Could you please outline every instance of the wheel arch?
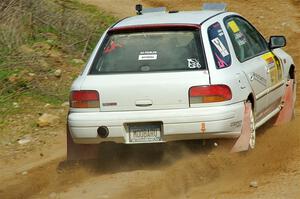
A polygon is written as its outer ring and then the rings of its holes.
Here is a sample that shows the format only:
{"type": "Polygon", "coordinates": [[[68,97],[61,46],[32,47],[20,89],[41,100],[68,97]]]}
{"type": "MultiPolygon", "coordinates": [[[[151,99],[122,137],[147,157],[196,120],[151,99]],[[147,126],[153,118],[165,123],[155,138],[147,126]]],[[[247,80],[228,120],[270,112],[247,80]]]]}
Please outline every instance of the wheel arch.
{"type": "Polygon", "coordinates": [[[255,108],[255,99],[253,93],[249,93],[249,94],[246,101],[250,101],[252,106],[252,110],[256,109],[255,108]]]}
{"type": "Polygon", "coordinates": [[[292,64],[289,69],[289,73],[288,73],[290,78],[293,79],[295,79],[295,74],[296,76],[295,71],[296,73],[295,69],[295,65],[293,64],[292,64]]]}

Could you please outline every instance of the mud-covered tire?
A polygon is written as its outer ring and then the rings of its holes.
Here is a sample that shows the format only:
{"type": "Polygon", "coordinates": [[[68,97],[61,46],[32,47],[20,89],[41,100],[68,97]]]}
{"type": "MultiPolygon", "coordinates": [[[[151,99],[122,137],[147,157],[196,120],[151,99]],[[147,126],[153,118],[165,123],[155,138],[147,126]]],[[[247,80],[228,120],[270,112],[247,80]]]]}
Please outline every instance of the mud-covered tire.
{"type": "MultiPolygon", "coordinates": [[[[297,87],[297,82],[295,77],[295,73],[294,75],[293,84],[293,103],[295,107],[296,101],[297,92],[296,94],[297,87]]],[[[292,108],[294,109],[292,119],[295,119],[296,115],[296,112],[294,107],[292,108]]]]}

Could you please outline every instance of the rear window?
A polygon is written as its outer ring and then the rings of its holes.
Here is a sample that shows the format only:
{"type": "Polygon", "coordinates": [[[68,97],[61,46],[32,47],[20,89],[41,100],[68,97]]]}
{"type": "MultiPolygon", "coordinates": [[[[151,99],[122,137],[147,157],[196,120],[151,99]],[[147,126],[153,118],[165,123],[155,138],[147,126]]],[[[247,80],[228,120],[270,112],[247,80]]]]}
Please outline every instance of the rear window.
{"type": "Polygon", "coordinates": [[[160,71],[185,71],[206,69],[205,64],[202,47],[200,43],[200,38],[199,31],[160,31],[156,32],[121,33],[109,35],[99,50],[91,67],[90,74],[121,73],[155,72],[160,71]]]}

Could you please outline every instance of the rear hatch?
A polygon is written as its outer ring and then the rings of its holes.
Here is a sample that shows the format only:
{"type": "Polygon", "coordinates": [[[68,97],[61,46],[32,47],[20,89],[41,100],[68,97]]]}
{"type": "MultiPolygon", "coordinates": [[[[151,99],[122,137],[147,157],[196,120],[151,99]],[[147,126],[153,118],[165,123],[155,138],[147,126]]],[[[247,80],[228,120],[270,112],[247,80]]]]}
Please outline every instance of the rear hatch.
{"type": "Polygon", "coordinates": [[[106,111],[152,110],[155,109],[176,109],[189,107],[189,89],[194,86],[209,85],[209,75],[205,64],[204,55],[200,39],[199,26],[181,26],[167,25],[154,28],[146,26],[130,28],[130,27],[118,29],[117,31],[110,31],[97,53],[95,57],[89,73],[81,86],[81,90],[98,90],[100,97],[100,111],[106,111]]]}
{"type": "Polygon", "coordinates": [[[81,89],[84,90],[98,90],[100,97],[100,107],[101,111],[118,111],[141,110],[166,109],[189,108],[189,98],[188,94],[191,87],[197,85],[209,85],[209,76],[207,71],[194,71],[192,72],[171,72],[159,73],[137,74],[100,75],[100,76],[95,75],[87,77],[81,89]]]}

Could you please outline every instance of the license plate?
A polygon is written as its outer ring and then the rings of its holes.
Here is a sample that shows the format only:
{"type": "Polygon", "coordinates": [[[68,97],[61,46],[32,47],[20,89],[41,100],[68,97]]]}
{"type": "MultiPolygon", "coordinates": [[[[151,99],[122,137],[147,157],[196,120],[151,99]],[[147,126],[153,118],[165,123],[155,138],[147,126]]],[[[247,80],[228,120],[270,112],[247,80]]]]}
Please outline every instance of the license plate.
{"type": "Polygon", "coordinates": [[[157,142],[161,141],[161,123],[142,123],[140,124],[130,124],[128,125],[129,133],[129,141],[132,143],[142,143],[153,142],[157,142]]]}

